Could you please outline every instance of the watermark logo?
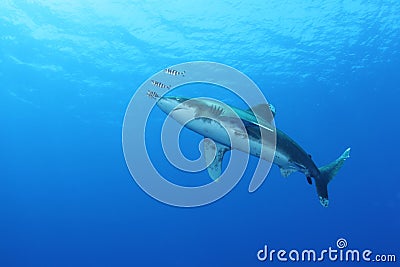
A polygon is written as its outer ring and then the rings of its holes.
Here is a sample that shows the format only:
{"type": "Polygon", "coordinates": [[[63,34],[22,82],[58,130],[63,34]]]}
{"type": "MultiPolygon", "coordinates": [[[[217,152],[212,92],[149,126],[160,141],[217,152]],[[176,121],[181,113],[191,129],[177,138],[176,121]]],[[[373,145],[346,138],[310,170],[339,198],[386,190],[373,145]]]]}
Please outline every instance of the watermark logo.
{"type": "Polygon", "coordinates": [[[347,240],[343,238],[339,238],[336,242],[336,248],[331,246],[326,249],[319,250],[311,249],[302,249],[304,250],[292,249],[288,250],[282,249],[277,250],[275,249],[271,249],[266,245],[257,252],[257,260],[264,262],[272,262],[276,261],[281,262],[321,262],[328,261],[337,262],[335,261],[344,262],[396,262],[396,254],[376,254],[370,249],[365,249],[361,250],[359,249],[347,248],[348,244],[347,240]]]}
{"type": "MultiPolygon", "coordinates": [[[[251,79],[241,72],[229,66],[213,62],[189,62],[170,67],[155,74],[142,84],[135,93],[130,102],[125,114],[123,126],[123,149],[126,162],[130,172],[135,181],[147,194],[164,203],[175,206],[186,207],[192,207],[206,205],[219,199],[228,193],[240,180],[247,166],[249,158],[249,153],[243,153],[234,149],[230,152],[230,160],[218,180],[201,186],[189,187],[174,184],[168,181],[168,177],[163,177],[158,170],[158,166],[151,161],[146,145],[146,129],[151,129],[151,125],[147,125],[148,119],[153,108],[159,108],[167,113],[161,132],[161,141],[164,154],[170,164],[187,173],[182,176],[201,171],[213,164],[218,154],[221,140],[216,141],[206,133],[223,130],[227,136],[220,138],[228,141],[233,148],[237,145],[243,151],[250,152],[252,148],[248,136],[248,132],[240,116],[247,113],[238,114],[236,110],[217,99],[191,98],[185,99],[170,97],[174,88],[185,89],[185,85],[196,83],[216,85],[232,92],[250,107],[261,104],[269,105],[261,91],[251,79]],[[179,134],[185,126],[195,131],[199,129],[198,133],[204,135],[205,139],[199,144],[201,155],[197,160],[188,160],[179,148],[179,134]],[[174,119],[181,123],[180,128],[170,121],[174,119]],[[209,151],[215,151],[210,159],[209,151]],[[203,120],[208,122],[201,126],[203,120]]],[[[263,161],[259,160],[249,186],[249,192],[254,192],[264,181],[272,165],[276,144],[276,133],[274,123],[272,119],[269,129],[271,133],[266,137],[261,129],[260,146],[268,145],[268,154],[261,150],[263,161]]],[[[271,110],[265,109],[265,117],[273,118],[271,110]]],[[[254,116],[258,125],[265,125],[259,121],[261,116],[254,116]]],[[[187,96],[190,97],[191,92],[187,90],[187,96]]],[[[223,132],[218,136],[224,136],[223,132]]]]}
{"type": "Polygon", "coordinates": [[[347,243],[346,239],[342,238],[339,238],[336,243],[336,244],[339,249],[343,249],[347,247],[348,244],[347,243]]]}

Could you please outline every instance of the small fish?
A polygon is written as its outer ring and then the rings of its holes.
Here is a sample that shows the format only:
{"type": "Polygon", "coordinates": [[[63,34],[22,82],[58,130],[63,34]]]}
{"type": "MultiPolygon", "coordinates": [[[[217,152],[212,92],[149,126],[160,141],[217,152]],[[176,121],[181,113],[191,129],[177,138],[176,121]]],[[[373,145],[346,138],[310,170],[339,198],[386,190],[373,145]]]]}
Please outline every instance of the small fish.
{"type": "Polygon", "coordinates": [[[160,82],[153,80],[151,80],[152,84],[157,87],[161,88],[165,88],[170,89],[171,85],[166,85],[160,82]]]}
{"type": "Polygon", "coordinates": [[[157,92],[149,90],[148,89],[147,96],[149,96],[151,98],[155,99],[159,98],[159,94],[158,96],[157,92]]]}
{"type": "Polygon", "coordinates": [[[185,71],[180,72],[176,70],[170,69],[165,69],[164,72],[170,75],[175,76],[181,75],[183,76],[185,75],[185,71]]]}

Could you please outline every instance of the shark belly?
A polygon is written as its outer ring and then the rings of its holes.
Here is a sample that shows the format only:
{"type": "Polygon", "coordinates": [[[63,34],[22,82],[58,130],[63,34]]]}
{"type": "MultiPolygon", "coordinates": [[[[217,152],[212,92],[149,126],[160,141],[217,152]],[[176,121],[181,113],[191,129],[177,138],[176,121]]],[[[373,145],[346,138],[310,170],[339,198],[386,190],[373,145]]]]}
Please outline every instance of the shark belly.
{"type": "Polygon", "coordinates": [[[233,149],[237,149],[247,153],[249,153],[249,139],[247,138],[245,133],[236,129],[229,127],[224,128],[217,122],[213,120],[200,118],[199,119],[195,119],[187,123],[185,126],[191,130],[203,136],[211,139],[223,145],[233,149]]]}

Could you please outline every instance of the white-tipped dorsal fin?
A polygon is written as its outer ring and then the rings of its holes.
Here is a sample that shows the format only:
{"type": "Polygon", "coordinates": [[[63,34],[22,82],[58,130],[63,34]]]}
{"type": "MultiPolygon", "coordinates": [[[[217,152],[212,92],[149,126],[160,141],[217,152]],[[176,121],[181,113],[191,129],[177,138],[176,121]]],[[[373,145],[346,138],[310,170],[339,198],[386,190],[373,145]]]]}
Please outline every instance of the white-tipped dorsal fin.
{"type": "Polygon", "coordinates": [[[275,116],[276,109],[275,108],[272,104],[260,104],[255,106],[250,109],[248,109],[248,111],[253,113],[257,116],[267,120],[268,121],[272,121],[272,120],[275,116]],[[273,118],[267,118],[271,116],[269,116],[269,110],[271,111],[272,117],[273,118]]]}
{"type": "Polygon", "coordinates": [[[281,167],[280,170],[282,176],[286,178],[291,174],[297,170],[294,169],[289,169],[291,168],[286,169],[281,167]]]}
{"type": "Polygon", "coordinates": [[[222,160],[224,155],[230,148],[226,146],[212,140],[206,137],[203,141],[203,147],[204,151],[203,152],[205,159],[209,175],[213,180],[217,180],[220,176],[222,172],[222,160]]]}

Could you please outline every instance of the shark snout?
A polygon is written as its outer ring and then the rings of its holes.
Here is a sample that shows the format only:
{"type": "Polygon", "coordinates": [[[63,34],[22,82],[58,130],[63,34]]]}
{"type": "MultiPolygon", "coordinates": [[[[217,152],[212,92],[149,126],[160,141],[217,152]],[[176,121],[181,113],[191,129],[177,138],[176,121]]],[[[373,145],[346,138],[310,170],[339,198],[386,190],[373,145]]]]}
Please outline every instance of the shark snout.
{"type": "Polygon", "coordinates": [[[185,99],[177,97],[160,97],[157,101],[157,106],[163,111],[167,114],[173,115],[170,113],[173,113],[177,111],[187,111],[190,109],[183,103],[188,99],[185,99]]]}

